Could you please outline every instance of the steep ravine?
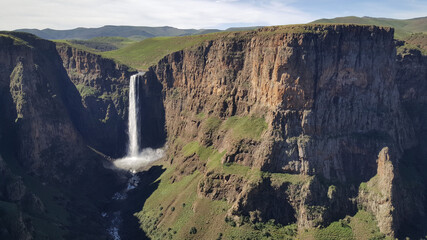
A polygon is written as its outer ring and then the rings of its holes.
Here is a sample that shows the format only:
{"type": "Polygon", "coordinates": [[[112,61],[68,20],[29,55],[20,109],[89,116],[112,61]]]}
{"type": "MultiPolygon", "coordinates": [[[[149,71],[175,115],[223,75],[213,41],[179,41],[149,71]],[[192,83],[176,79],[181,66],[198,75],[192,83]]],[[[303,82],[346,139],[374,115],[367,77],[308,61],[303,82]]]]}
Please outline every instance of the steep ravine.
{"type": "Polygon", "coordinates": [[[220,34],[217,38],[167,56],[149,70],[141,80],[141,147],[165,147],[167,154],[166,160],[139,175],[140,182],[124,201],[112,201],[113,194],[126,188],[127,175],[110,169],[110,159],[124,156],[126,145],[128,79],[135,71],[113,61],[63,44],[55,44],[29,34],[0,32],[0,113],[0,155],[0,239],[112,239],[107,230],[111,219],[102,214],[120,210],[123,221],[118,232],[122,239],[145,238],[139,227],[152,239],[259,239],[265,237],[275,239],[324,239],[339,233],[338,238],[359,239],[409,236],[418,238],[425,235],[423,222],[426,217],[426,151],[425,116],[426,57],[416,51],[408,51],[396,56],[393,29],[370,26],[340,25],[297,25],[263,28],[258,30],[220,34]]]}
{"type": "MultiPolygon", "coordinates": [[[[133,229],[119,234],[131,239],[143,235],[133,214],[146,194],[149,194],[149,183],[158,177],[160,170],[146,173],[143,178],[147,182],[139,184],[145,189],[133,194],[125,201],[114,201],[114,194],[126,188],[130,174],[113,168],[111,161],[126,154],[129,77],[137,71],[98,55],[80,50],[61,43],[55,43],[38,38],[30,34],[4,32],[0,34],[0,111],[5,114],[0,115],[0,239],[111,239],[110,228],[133,229]],[[123,226],[112,225],[113,211],[122,211],[123,226]]],[[[142,147],[159,147],[165,144],[164,111],[160,101],[160,106],[150,102],[145,102],[140,105],[145,109],[152,109],[153,114],[142,116],[142,147]]],[[[155,91],[142,88],[138,91],[144,93],[145,99],[156,98],[155,91]]]]}
{"type": "Polygon", "coordinates": [[[56,46],[57,51],[62,60],[63,65],[71,82],[79,92],[76,93],[68,92],[70,115],[78,130],[89,144],[104,153],[114,157],[121,157],[125,153],[127,111],[128,94],[129,88],[128,84],[130,76],[136,72],[123,65],[118,64],[111,60],[102,58],[98,55],[90,53],[74,48],[59,42],[56,46]]]}
{"type": "MultiPolygon", "coordinates": [[[[95,54],[86,52],[61,43],[57,43],[57,49],[71,82],[76,86],[80,94],[70,106],[72,113],[72,119],[75,123],[78,129],[88,142],[102,152],[114,157],[121,157],[124,155],[127,138],[126,134],[127,128],[127,112],[129,88],[129,80],[131,75],[137,73],[137,71],[95,54]]],[[[141,89],[145,100],[140,103],[140,107],[150,114],[141,115],[141,140],[142,147],[158,147],[163,146],[165,142],[164,121],[164,109],[161,101],[156,100],[162,96],[157,96],[159,86],[154,85],[147,89],[141,89]]]]}

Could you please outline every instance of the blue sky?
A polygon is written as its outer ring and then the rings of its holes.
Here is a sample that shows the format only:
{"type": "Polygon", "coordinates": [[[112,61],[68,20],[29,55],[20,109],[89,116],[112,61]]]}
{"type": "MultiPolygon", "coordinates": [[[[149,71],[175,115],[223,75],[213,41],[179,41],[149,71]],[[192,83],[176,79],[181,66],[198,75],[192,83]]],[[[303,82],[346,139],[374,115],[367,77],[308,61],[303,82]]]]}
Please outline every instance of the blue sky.
{"type": "Polygon", "coordinates": [[[427,16],[427,0],[373,0],[369,1],[365,0],[348,1],[326,0],[321,1],[310,0],[306,1],[296,1],[290,5],[305,11],[306,11],[320,18],[328,18],[342,16],[361,16],[384,17],[404,19],[425,16],[427,16]]]}
{"type": "Polygon", "coordinates": [[[40,28],[68,29],[78,27],[99,27],[105,25],[169,26],[184,28],[225,28],[239,26],[277,25],[305,23],[321,18],[330,18],[342,16],[363,16],[397,18],[402,19],[427,16],[427,0],[391,0],[369,1],[365,0],[353,1],[323,0],[318,1],[312,0],[297,1],[293,0],[162,0],[0,0],[0,30],[11,30],[21,28],[40,28]]]}

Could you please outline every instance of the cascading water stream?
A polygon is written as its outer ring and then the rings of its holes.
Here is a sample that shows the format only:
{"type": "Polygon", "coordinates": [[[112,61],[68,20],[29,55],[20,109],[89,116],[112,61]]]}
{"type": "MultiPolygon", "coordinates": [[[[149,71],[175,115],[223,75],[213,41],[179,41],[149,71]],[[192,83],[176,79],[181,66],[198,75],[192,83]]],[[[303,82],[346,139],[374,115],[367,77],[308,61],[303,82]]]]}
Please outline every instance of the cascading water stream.
{"type": "Polygon", "coordinates": [[[140,80],[145,75],[144,71],[139,73],[131,76],[129,86],[129,95],[128,134],[129,140],[127,154],[124,158],[116,160],[114,164],[116,167],[134,172],[138,171],[141,168],[158,159],[163,156],[163,149],[156,149],[146,148],[140,151],[140,142],[141,136],[139,135],[140,131],[140,101],[139,97],[140,95],[139,91],[140,87],[140,80]]]}
{"type": "Polygon", "coordinates": [[[140,139],[139,134],[139,76],[143,76],[145,73],[138,73],[130,77],[129,94],[129,103],[128,132],[129,138],[128,153],[128,157],[137,157],[139,153],[139,143],[140,139]]]}

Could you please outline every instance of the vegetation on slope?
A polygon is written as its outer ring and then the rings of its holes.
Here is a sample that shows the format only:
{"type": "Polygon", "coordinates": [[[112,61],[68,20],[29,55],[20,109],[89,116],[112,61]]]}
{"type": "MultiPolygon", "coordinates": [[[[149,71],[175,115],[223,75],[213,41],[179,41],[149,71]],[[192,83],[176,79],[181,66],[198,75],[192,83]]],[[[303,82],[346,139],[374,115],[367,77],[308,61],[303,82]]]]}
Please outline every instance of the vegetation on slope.
{"type": "Polygon", "coordinates": [[[231,128],[233,132],[233,136],[237,139],[249,138],[252,139],[259,139],[262,133],[266,128],[267,130],[267,124],[263,118],[250,117],[244,116],[246,117],[240,117],[235,116],[228,118],[224,123],[223,128],[227,130],[231,128]]]}
{"type": "Polygon", "coordinates": [[[225,215],[225,209],[228,209],[226,202],[221,201],[207,202],[197,197],[197,184],[202,175],[197,171],[190,175],[183,177],[180,181],[174,182],[170,180],[174,167],[170,165],[163,175],[158,179],[159,183],[158,189],[147,199],[142,211],[134,215],[139,218],[142,227],[147,234],[154,239],[165,239],[169,238],[184,239],[191,237],[190,231],[193,227],[200,232],[208,230],[206,223],[207,219],[211,219],[211,223],[215,221],[219,221],[221,215],[225,215]]]}
{"type": "Polygon", "coordinates": [[[348,17],[341,17],[330,19],[320,19],[311,23],[328,23],[357,24],[364,24],[382,26],[393,27],[395,30],[395,38],[402,39],[408,36],[412,33],[423,32],[427,32],[427,17],[418,18],[402,20],[398,19],[385,18],[361,17],[350,16],[348,17]]]}
{"type": "Polygon", "coordinates": [[[64,42],[69,44],[80,49],[98,52],[110,51],[118,49],[126,46],[136,42],[137,40],[129,38],[119,37],[97,37],[87,40],[74,40],[76,39],[68,40],[56,40],[56,42],[64,42]]]}
{"type": "Polygon", "coordinates": [[[404,45],[399,48],[408,49],[416,49],[420,51],[421,51],[422,54],[427,55],[427,34],[425,33],[414,33],[416,34],[412,34],[404,39],[405,43],[404,45]]]}
{"type": "Polygon", "coordinates": [[[374,216],[368,212],[363,210],[359,210],[354,216],[348,216],[343,219],[333,222],[328,226],[324,228],[309,229],[299,233],[298,239],[304,239],[327,240],[339,240],[343,239],[350,240],[381,239],[388,239],[382,232],[381,234],[374,216]]]}
{"type": "MultiPolygon", "coordinates": [[[[232,204],[225,199],[219,200],[214,200],[205,197],[198,193],[200,187],[211,182],[205,180],[206,174],[219,174],[232,175],[245,181],[256,181],[262,178],[270,178],[273,183],[288,182],[297,184],[310,178],[306,176],[279,173],[271,174],[235,163],[221,163],[226,151],[220,151],[213,146],[206,146],[197,141],[186,142],[182,138],[177,138],[173,141],[178,152],[172,157],[176,159],[172,165],[168,163],[164,165],[167,169],[154,184],[158,184],[158,187],[146,201],[141,211],[134,214],[139,220],[141,227],[151,239],[261,239],[265,238],[272,239],[294,239],[297,233],[295,224],[284,226],[277,224],[272,220],[265,223],[252,223],[243,220],[237,223],[226,215],[232,204]],[[206,166],[200,169],[194,169],[191,173],[182,174],[177,178],[177,173],[181,167],[178,159],[189,158],[195,157],[206,166]]],[[[222,120],[216,117],[207,117],[202,112],[194,117],[204,120],[200,128],[205,132],[227,134],[233,138],[259,139],[266,128],[265,118],[255,117],[234,117],[227,120],[222,120]],[[243,135],[242,131],[247,131],[243,135]]]]}
{"type": "Polygon", "coordinates": [[[4,38],[11,39],[13,41],[13,45],[21,45],[28,46],[28,43],[25,41],[19,38],[5,32],[0,32],[0,38],[4,38]]]}
{"type": "Polygon", "coordinates": [[[138,42],[117,50],[100,53],[105,57],[114,59],[124,64],[140,70],[147,70],[149,66],[155,65],[160,59],[169,54],[204,42],[204,41],[214,39],[223,34],[224,33],[212,33],[212,34],[177,37],[163,37],[151,38],[138,42]]]}
{"type": "Polygon", "coordinates": [[[0,44],[3,44],[3,41],[9,41],[11,40],[13,45],[19,45],[31,48],[33,48],[34,43],[36,43],[41,39],[29,33],[18,32],[2,31],[0,31],[0,44]]]}
{"type": "MultiPolygon", "coordinates": [[[[278,224],[273,220],[264,223],[260,222],[252,223],[243,219],[238,222],[228,217],[227,211],[231,206],[226,200],[212,200],[199,195],[197,185],[203,183],[203,173],[196,170],[192,173],[176,181],[173,176],[178,166],[165,164],[167,170],[157,179],[158,187],[145,203],[143,209],[135,214],[141,224],[141,228],[153,239],[314,239],[318,240],[331,239],[386,239],[384,235],[380,233],[377,223],[373,215],[363,210],[359,210],[354,216],[348,216],[323,228],[308,229],[298,233],[296,225],[292,224],[285,226],[278,224]]],[[[204,146],[197,142],[191,142],[183,145],[181,154],[185,156],[197,155],[202,161],[206,162],[206,171],[211,172],[235,175],[254,181],[257,177],[270,178],[271,182],[282,181],[297,184],[308,181],[311,177],[294,174],[271,174],[236,164],[222,164],[221,159],[225,152],[221,153],[216,149],[204,146]]]]}
{"type": "Polygon", "coordinates": [[[292,239],[296,234],[296,225],[283,226],[276,224],[272,221],[265,223],[239,223],[239,226],[232,220],[227,217],[227,210],[232,206],[226,200],[213,200],[199,196],[197,193],[197,186],[204,175],[198,171],[184,177],[178,181],[171,181],[176,166],[167,166],[167,169],[157,181],[158,187],[150,197],[146,201],[142,210],[134,214],[139,220],[142,229],[153,239],[260,239],[268,237],[268,239],[292,239]]]}

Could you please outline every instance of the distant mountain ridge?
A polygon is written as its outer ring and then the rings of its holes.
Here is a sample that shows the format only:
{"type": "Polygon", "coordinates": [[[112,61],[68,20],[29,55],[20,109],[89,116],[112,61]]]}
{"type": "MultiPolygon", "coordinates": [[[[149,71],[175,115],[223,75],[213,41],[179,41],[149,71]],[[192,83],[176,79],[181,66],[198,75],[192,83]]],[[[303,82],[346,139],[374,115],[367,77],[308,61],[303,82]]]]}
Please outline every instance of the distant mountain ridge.
{"type": "Polygon", "coordinates": [[[354,24],[365,24],[381,26],[393,27],[395,30],[395,38],[404,38],[409,36],[410,34],[415,33],[422,32],[427,33],[427,17],[421,17],[410,19],[398,19],[386,18],[362,17],[349,16],[347,17],[339,17],[331,19],[325,19],[327,18],[319,19],[310,23],[331,23],[354,24]]]}
{"type": "Polygon", "coordinates": [[[181,36],[219,32],[219,29],[180,29],[168,26],[160,27],[132,26],[116,26],[109,25],[97,28],[84,28],[80,27],[75,29],[65,30],[43,29],[44,30],[34,29],[18,29],[14,31],[31,33],[39,37],[52,40],[65,39],[74,39],[85,40],[97,37],[121,37],[141,39],[162,36],[181,36]]]}
{"type": "MultiPolygon", "coordinates": [[[[249,30],[258,28],[261,26],[234,28],[229,28],[225,30],[215,29],[183,29],[167,26],[158,27],[138,26],[126,26],[106,25],[106,26],[95,28],[85,28],[81,27],[73,29],[64,30],[46,29],[17,29],[16,31],[31,33],[39,37],[52,40],[65,39],[71,39],[86,40],[98,37],[123,37],[138,40],[155,37],[164,36],[183,36],[203,34],[225,31],[232,31],[249,30]]],[[[409,19],[378,18],[372,17],[366,17],[347,16],[328,19],[324,18],[316,20],[310,23],[331,23],[354,24],[364,24],[382,26],[386,26],[395,28],[395,37],[401,39],[407,37],[413,33],[424,32],[422,33],[427,33],[427,16],[409,19]]]]}

